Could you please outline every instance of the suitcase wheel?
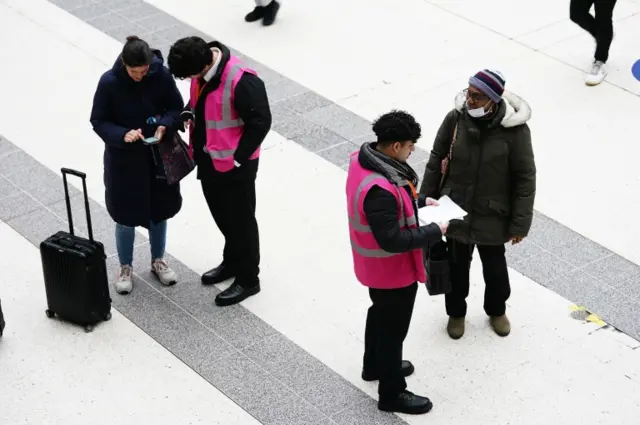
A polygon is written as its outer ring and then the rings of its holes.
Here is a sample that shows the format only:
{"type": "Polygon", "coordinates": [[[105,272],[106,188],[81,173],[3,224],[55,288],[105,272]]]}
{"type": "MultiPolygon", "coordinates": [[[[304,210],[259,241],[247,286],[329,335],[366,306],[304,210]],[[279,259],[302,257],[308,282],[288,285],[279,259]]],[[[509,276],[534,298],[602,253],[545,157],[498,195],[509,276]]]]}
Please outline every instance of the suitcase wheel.
{"type": "Polygon", "coordinates": [[[47,309],[45,312],[47,317],[50,318],[54,318],[56,313],[51,310],[47,309]]]}
{"type": "Polygon", "coordinates": [[[104,318],[105,321],[109,321],[112,317],[112,315],[110,312],[106,314],[104,318]]]}
{"type": "Polygon", "coordinates": [[[89,333],[93,331],[94,327],[93,325],[85,325],[84,328],[85,332],[89,333]]]}

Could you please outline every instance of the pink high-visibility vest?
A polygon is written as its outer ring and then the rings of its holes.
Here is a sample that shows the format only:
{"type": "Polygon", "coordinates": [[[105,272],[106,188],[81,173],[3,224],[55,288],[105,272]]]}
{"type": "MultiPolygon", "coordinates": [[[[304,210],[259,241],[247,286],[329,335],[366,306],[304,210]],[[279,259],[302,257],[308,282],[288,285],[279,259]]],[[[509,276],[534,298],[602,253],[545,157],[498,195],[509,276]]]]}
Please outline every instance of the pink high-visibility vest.
{"type": "Polygon", "coordinates": [[[358,280],[365,286],[378,289],[394,289],[409,286],[415,281],[425,283],[427,278],[424,263],[422,249],[416,249],[408,252],[396,254],[383,251],[376,241],[367,220],[364,210],[364,200],[369,190],[374,186],[378,186],[388,191],[396,197],[398,204],[398,220],[401,228],[417,228],[418,224],[412,201],[407,191],[392,184],[387,178],[380,174],[363,168],[358,161],[358,152],[352,154],[348,173],[346,189],[349,220],[349,229],[355,273],[358,280]]]}
{"type": "MultiPolygon", "coordinates": [[[[239,59],[231,55],[222,72],[220,85],[213,91],[207,94],[204,107],[204,123],[199,122],[195,125],[204,125],[206,129],[206,142],[203,150],[211,157],[215,169],[220,172],[228,172],[235,167],[234,156],[244,129],[244,123],[238,114],[234,106],[234,93],[236,85],[245,72],[257,75],[256,71],[241,66],[239,59]]],[[[192,79],[190,89],[190,106],[195,115],[195,108],[198,97],[198,84],[196,79],[192,79]]],[[[260,146],[250,157],[253,161],[260,156],[260,146]]],[[[193,143],[189,143],[189,153],[193,159],[193,143]]]]}

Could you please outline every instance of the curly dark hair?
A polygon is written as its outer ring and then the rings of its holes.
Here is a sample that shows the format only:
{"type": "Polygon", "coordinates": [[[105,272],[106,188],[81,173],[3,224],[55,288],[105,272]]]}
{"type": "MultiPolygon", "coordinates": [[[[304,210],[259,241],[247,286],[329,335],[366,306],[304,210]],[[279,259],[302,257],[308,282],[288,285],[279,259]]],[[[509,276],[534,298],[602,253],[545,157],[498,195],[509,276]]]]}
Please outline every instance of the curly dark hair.
{"type": "Polygon", "coordinates": [[[171,46],[167,61],[170,72],[176,78],[183,79],[201,73],[205,67],[209,65],[213,60],[213,55],[210,48],[202,38],[196,36],[192,36],[179,39],[171,46]]]}
{"type": "Polygon", "coordinates": [[[415,144],[421,136],[421,126],[412,115],[404,111],[396,110],[390,112],[382,115],[374,121],[372,128],[377,138],[377,142],[383,146],[392,144],[398,142],[413,141],[415,144]]]}

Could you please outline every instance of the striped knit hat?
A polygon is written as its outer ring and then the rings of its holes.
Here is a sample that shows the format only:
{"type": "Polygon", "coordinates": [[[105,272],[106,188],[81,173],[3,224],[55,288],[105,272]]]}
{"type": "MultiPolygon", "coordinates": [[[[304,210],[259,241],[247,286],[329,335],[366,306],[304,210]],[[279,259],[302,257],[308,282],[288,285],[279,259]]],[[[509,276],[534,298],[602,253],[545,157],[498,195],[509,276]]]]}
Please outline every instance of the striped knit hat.
{"type": "Polygon", "coordinates": [[[498,71],[485,69],[477,73],[469,79],[469,84],[479,90],[488,97],[495,103],[499,103],[504,92],[505,82],[504,76],[498,71]]]}

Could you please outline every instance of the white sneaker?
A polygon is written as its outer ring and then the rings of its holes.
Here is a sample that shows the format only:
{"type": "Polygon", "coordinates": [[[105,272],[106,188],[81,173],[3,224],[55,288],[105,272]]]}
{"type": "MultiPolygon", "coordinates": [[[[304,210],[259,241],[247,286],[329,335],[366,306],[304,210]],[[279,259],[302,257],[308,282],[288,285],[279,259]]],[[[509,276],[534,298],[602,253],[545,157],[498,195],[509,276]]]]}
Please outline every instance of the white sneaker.
{"type": "Polygon", "coordinates": [[[120,267],[118,277],[115,283],[116,292],[123,295],[128,294],[132,291],[133,286],[132,277],[132,267],[130,266],[124,265],[120,267]]]}
{"type": "Polygon", "coordinates": [[[162,284],[168,286],[175,285],[177,282],[177,276],[175,272],[169,267],[167,263],[164,259],[160,258],[153,261],[151,266],[151,270],[156,276],[162,284]]]}
{"type": "Polygon", "coordinates": [[[598,85],[603,82],[607,74],[606,66],[603,62],[599,61],[595,61],[591,69],[587,74],[585,79],[586,85],[590,86],[594,86],[598,85]]]}

